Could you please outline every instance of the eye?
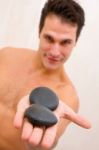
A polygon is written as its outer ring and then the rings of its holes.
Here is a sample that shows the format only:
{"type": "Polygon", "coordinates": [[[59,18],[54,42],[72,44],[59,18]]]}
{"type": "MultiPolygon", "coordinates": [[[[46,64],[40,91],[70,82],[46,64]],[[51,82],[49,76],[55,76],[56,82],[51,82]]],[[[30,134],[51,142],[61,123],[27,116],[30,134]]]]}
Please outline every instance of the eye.
{"type": "Polygon", "coordinates": [[[70,45],[72,42],[72,40],[65,40],[61,42],[61,45],[64,46],[70,45]]]}
{"type": "Polygon", "coordinates": [[[47,35],[44,36],[47,42],[52,43],[54,42],[53,38],[51,36],[47,35]]]}

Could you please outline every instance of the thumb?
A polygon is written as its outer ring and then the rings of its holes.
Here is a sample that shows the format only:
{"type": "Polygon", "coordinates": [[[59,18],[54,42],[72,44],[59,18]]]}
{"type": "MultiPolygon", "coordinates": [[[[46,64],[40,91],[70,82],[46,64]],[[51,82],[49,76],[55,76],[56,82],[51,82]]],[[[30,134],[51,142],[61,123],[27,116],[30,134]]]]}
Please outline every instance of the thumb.
{"type": "Polygon", "coordinates": [[[91,123],[86,119],[80,115],[75,113],[75,112],[72,111],[70,112],[65,111],[64,116],[64,118],[68,119],[74,123],[82,127],[87,129],[91,128],[91,123]]]}
{"type": "Polygon", "coordinates": [[[22,128],[21,127],[23,123],[24,115],[25,110],[29,107],[30,103],[29,105],[29,96],[26,96],[22,98],[19,102],[17,106],[16,114],[15,115],[13,123],[14,127],[18,128],[22,128]]]}
{"type": "Polygon", "coordinates": [[[60,102],[60,107],[59,111],[60,117],[67,119],[80,126],[87,129],[91,128],[91,123],[86,119],[80,115],[76,113],[72,110],[73,109],[69,107],[69,106],[62,102],[60,102]]]}

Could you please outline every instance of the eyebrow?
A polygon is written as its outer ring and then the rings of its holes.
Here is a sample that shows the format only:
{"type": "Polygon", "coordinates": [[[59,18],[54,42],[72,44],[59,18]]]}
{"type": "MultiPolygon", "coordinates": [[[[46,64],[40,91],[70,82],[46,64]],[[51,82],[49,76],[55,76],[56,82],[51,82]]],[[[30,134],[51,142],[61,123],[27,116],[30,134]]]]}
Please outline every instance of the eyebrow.
{"type": "Polygon", "coordinates": [[[70,43],[74,40],[70,39],[65,39],[61,40],[61,43],[70,43]]]}
{"type": "MultiPolygon", "coordinates": [[[[61,39],[60,43],[72,43],[73,40],[68,38],[66,39],[61,39]]],[[[47,33],[45,33],[44,35],[45,39],[46,37],[52,39],[50,40],[55,41],[52,35],[51,35],[47,33]]]]}
{"type": "Polygon", "coordinates": [[[52,35],[45,33],[44,32],[44,37],[49,37],[54,39],[52,35]]]}

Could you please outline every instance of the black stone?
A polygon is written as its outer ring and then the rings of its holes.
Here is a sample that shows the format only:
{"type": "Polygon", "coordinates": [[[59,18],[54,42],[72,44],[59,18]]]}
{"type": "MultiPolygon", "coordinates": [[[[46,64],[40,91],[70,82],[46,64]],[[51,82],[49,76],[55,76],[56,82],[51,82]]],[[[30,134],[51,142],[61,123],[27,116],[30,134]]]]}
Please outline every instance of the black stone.
{"type": "Polygon", "coordinates": [[[53,125],[57,123],[57,118],[52,111],[42,105],[37,104],[33,104],[28,108],[27,108],[25,112],[24,117],[28,118],[28,121],[32,124],[38,126],[44,126],[48,127],[53,125]]]}
{"type": "Polygon", "coordinates": [[[29,100],[30,100],[30,104],[40,104],[52,110],[55,110],[57,107],[59,103],[59,100],[57,95],[50,89],[46,87],[39,87],[35,89],[30,93],[29,100]]]}

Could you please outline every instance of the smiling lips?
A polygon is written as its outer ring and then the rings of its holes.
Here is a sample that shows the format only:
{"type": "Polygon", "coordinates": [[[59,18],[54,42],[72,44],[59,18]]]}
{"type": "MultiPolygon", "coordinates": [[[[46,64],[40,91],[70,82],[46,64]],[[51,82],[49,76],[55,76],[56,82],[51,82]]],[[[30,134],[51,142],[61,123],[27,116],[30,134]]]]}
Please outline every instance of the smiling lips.
{"type": "Polygon", "coordinates": [[[57,59],[53,58],[55,57],[48,57],[48,61],[49,60],[53,62],[59,62],[61,60],[57,59]]]}

